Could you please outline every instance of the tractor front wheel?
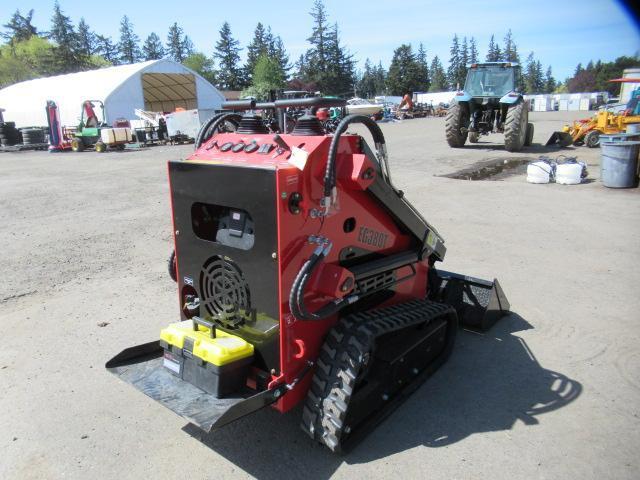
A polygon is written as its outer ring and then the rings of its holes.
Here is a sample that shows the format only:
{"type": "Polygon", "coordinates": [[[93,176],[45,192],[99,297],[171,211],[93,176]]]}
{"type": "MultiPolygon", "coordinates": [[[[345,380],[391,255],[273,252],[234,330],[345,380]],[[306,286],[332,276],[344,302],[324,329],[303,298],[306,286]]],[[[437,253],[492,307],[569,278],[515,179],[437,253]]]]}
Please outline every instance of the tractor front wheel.
{"type": "Polygon", "coordinates": [[[73,152],[82,152],[84,149],[84,145],[81,139],[79,138],[73,138],[71,142],[71,148],[73,152]]]}
{"type": "Polygon", "coordinates": [[[521,101],[518,103],[508,107],[504,129],[505,141],[505,149],[510,152],[517,152],[521,150],[525,144],[528,120],[528,111],[526,101],[521,101]]]}
{"type": "Polygon", "coordinates": [[[584,140],[585,145],[589,148],[595,148],[599,146],[600,142],[600,132],[597,130],[592,130],[585,135],[584,140]]]}
{"type": "Polygon", "coordinates": [[[477,132],[469,132],[468,135],[468,139],[470,143],[478,143],[479,139],[479,133],[477,132]]]}
{"type": "Polygon", "coordinates": [[[457,148],[463,147],[467,139],[468,135],[467,129],[469,124],[469,108],[467,104],[454,101],[450,106],[447,112],[445,123],[445,132],[447,141],[450,147],[457,148]]]}
{"type": "Polygon", "coordinates": [[[98,142],[95,146],[95,151],[99,153],[103,153],[106,151],[107,147],[107,145],[106,144],[102,142],[98,142]]]}

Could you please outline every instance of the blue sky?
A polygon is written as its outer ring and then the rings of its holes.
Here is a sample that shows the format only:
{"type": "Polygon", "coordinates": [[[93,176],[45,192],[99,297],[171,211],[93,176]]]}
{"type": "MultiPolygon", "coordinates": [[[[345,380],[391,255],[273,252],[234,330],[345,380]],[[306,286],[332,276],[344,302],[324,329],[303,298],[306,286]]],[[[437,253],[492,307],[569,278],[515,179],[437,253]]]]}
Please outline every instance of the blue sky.
{"type": "MultiPolygon", "coordinates": [[[[578,3],[559,0],[516,1],[500,0],[458,0],[454,2],[407,0],[385,1],[341,0],[326,0],[325,4],[331,21],[338,21],[343,42],[362,64],[367,57],[376,63],[380,60],[386,68],[392,57],[394,49],[402,43],[410,43],[416,47],[422,41],[430,59],[436,54],[446,63],[453,34],[476,37],[482,58],[492,32],[501,43],[507,29],[511,28],[522,59],[532,50],[545,67],[550,64],[557,79],[563,79],[571,74],[579,61],[585,64],[591,59],[611,60],[621,55],[632,55],[640,50],[640,34],[637,26],[618,1],[606,0],[582,0],[578,3]]],[[[102,4],[83,0],[59,0],[63,10],[76,23],[83,16],[92,28],[100,33],[117,38],[120,19],[125,12],[133,23],[137,34],[143,39],[154,30],[164,41],[169,26],[176,20],[191,38],[198,50],[211,55],[222,22],[229,21],[234,35],[244,48],[250,40],[257,21],[270,26],[282,38],[293,61],[309,47],[305,40],[310,35],[312,18],[308,14],[313,0],[298,0],[270,1],[248,0],[233,2],[184,0],[143,2],[112,0],[102,4]]],[[[34,25],[45,31],[49,28],[54,0],[1,0],[0,19],[4,24],[17,7],[24,13],[31,8],[35,9],[34,25]]]]}

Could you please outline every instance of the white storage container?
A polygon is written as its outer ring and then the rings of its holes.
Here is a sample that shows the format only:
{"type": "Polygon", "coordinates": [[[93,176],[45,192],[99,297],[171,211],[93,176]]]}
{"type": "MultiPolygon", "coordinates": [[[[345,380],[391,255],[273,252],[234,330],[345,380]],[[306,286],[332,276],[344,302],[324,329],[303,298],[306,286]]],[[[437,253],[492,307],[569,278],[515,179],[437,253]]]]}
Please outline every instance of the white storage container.
{"type": "Polygon", "coordinates": [[[555,179],[556,183],[568,185],[580,184],[582,181],[583,170],[586,168],[584,162],[577,162],[575,163],[570,163],[558,164],[556,167],[555,179]]]}
{"type": "Polygon", "coordinates": [[[102,142],[108,145],[119,143],[127,143],[132,141],[132,134],[130,128],[123,127],[121,128],[109,128],[101,129],[101,138],[102,142]]]}
{"type": "Polygon", "coordinates": [[[527,182],[537,184],[545,184],[550,182],[552,178],[552,174],[553,168],[551,164],[541,161],[531,162],[527,167],[527,182]]]}

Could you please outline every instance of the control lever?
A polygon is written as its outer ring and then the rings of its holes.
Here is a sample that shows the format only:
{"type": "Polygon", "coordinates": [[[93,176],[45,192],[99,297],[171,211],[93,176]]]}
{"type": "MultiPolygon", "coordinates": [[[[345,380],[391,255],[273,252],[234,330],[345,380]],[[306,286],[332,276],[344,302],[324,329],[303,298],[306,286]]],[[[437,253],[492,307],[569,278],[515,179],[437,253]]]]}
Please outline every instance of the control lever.
{"type": "Polygon", "coordinates": [[[274,142],[276,143],[277,147],[276,151],[272,158],[274,158],[279,155],[291,149],[288,145],[282,138],[279,134],[275,134],[273,137],[274,142]]]}

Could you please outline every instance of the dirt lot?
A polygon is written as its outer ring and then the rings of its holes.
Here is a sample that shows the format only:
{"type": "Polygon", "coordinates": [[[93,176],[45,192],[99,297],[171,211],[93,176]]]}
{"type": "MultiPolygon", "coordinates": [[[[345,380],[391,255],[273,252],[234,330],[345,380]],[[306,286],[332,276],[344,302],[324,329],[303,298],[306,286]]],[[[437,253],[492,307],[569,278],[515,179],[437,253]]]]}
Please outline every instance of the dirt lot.
{"type": "MultiPolygon", "coordinates": [[[[599,151],[581,147],[564,151],[589,162],[591,183],[575,186],[526,184],[522,173],[495,181],[461,181],[438,176],[481,162],[514,158],[499,144],[483,143],[456,151],[445,146],[442,119],[421,119],[383,126],[388,141],[395,182],[448,240],[446,269],[500,280],[514,311],[485,336],[463,331],[450,361],[350,455],[337,458],[310,441],[298,428],[300,410],[284,416],[266,409],[207,436],[104,371],[104,362],[123,348],[157,338],[160,327],[176,318],[175,285],[167,276],[165,260],[171,247],[166,160],[187,156],[192,147],[158,147],[142,151],[73,154],[21,153],[0,155],[0,243],[3,248],[0,276],[0,322],[5,338],[0,354],[0,479],[171,478],[379,478],[637,478],[640,474],[640,358],[638,324],[640,305],[640,191],[604,189],[598,180],[599,151]]],[[[542,142],[569,117],[564,113],[531,114],[536,126],[535,143],[542,142]]],[[[546,150],[539,145],[515,157],[535,158],[546,150]]]]}

